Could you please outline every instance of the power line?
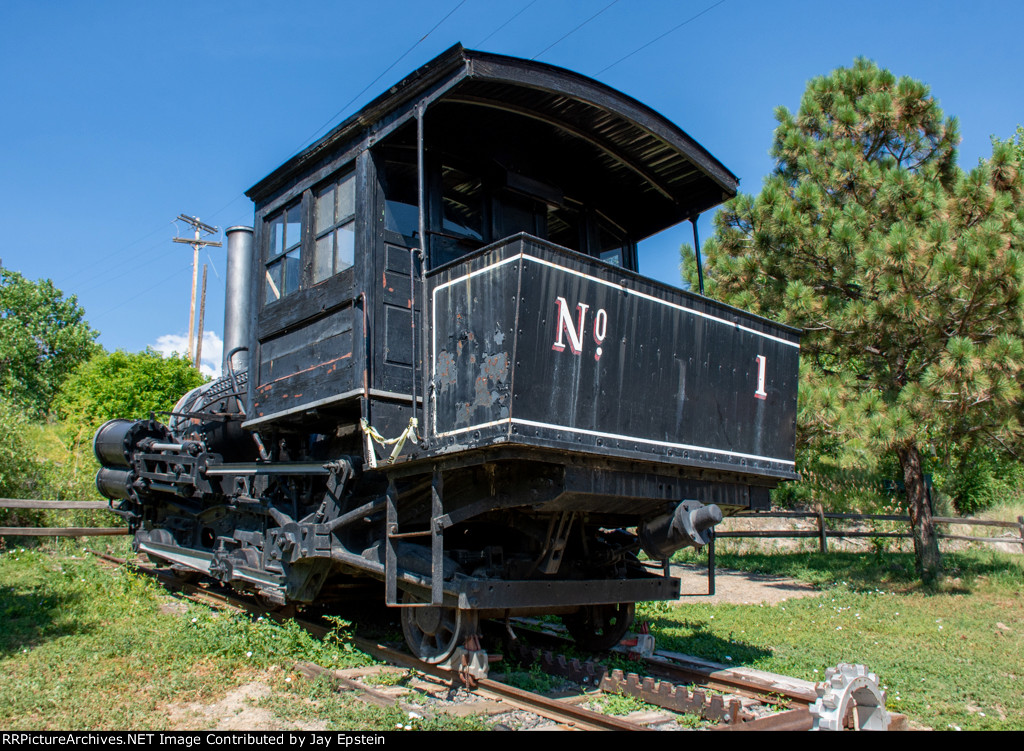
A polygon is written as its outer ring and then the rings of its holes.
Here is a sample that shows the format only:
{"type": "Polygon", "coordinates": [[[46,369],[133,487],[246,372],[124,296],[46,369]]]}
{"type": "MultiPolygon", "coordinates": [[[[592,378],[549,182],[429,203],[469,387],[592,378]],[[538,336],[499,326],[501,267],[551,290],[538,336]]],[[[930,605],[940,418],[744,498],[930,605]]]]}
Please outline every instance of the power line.
{"type": "Polygon", "coordinates": [[[385,75],[391,70],[425,40],[466,2],[466,0],[461,1],[439,21],[386,69],[347,102],[338,112],[333,115],[310,136],[303,143],[291,156],[298,154],[308,144],[315,140],[322,130],[327,127],[385,75]]]}
{"type": "Polygon", "coordinates": [[[90,259],[86,265],[78,267],[73,271],[68,273],[66,276],[74,278],[79,282],[83,282],[87,283],[91,280],[107,274],[108,269],[100,266],[103,262],[123,252],[147,239],[157,233],[163,230],[163,224],[161,226],[141,236],[125,245],[121,246],[97,259],[90,259]],[[92,269],[94,273],[85,275],[84,280],[80,277],[80,272],[88,268],[92,269]]]}
{"type": "Polygon", "coordinates": [[[672,33],[703,15],[726,1],[724,0],[719,0],[717,2],[660,35],[623,57],[592,75],[600,75],[615,66],[672,33]]]}
{"type": "Polygon", "coordinates": [[[86,277],[81,284],[76,285],[75,294],[79,296],[110,283],[130,274],[137,273],[141,270],[164,259],[158,254],[148,255],[150,251],[165,245],[167,239],[163,239],[155,244],[150,246],[139,252],[139,259],[127,265],[117,273],[110,273],[105,267],[97,276],[96,274],[86,277]]]}
{"type": "Polygon", "coordinates": [[[216,211],[211,214],[211,219],[217,216],[224,211],[229,207],[239,200],[239,198],[245,197],[244,191],[234,196],[229,202],[216,211]]]}
{"type": "MultiPolygon", "coordinates": [[[[391,70],[425,40],[468,0],[461,0],[458,4],[454,7],[379,75],[346,103],[341,109],[322,125],[291,154],[290,158],[301,152],[306,145],[314,140],[323,129],[327,127],[372,86],[391,70]]],[[[229,202],[213,213],[210,217],[216,217],[245,195],[244,191],[234,196],[229,202]]],[[[161,230],[157,229],[115,252],[119,252],[161,230]]]]}
{"type": "Polygon", "coordinates": [[[557,40],[540,52],[529,59],[535,60],[552,48],[602,14],[618,2],[620,0],[615,0],[581,23],[557,40]]]}
{"type": "Polygon", "coordinates": [[[116,304],[101,313],[97,314],[93,319],[95,321],[115,311],[159,286],[164,284],[172,280],[176,280],[192,267],[190,262],[186,265],[182,265],[177,272],[172,272],[168,275],[164,275],[152,285],[139,291],[134,295],[130,297],[122,299],[116,304]]]}
{"type": "Polygon", "coordinates": [[[503,23],[486,37],[475,45],[475,47],[479,48],[491,38],[502,30],[508,25],[536,3],[538,0],[532,0],[528,4],[503,23]]]}

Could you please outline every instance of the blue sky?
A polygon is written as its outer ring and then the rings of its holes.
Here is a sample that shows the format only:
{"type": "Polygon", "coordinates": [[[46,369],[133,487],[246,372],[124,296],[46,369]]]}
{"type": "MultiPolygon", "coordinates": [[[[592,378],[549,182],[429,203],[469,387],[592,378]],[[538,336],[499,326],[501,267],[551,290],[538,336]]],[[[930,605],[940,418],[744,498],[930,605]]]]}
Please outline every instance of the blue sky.
{"type": "MultiPolygon", "coordinates": [[[[188,329],[192,249],[171,242],[179,212],[219,227],[253,223],[252,206],[242,193],[297,151],[396,81],[453,44],[539,60],[589,75],[642,101],[678,124],[740,177],[742,191],[756,192],[773,165],[768,156],[776,105],[796,110],[807,80],[866,55],[895,73],[921,79],[962,127],[961,164],[968,167],[990,152],[989,135],[1007,137],[1024,118],[1022,91],[1024,4],[1011,2],[763,2],[751,0],[459,0],[347,2],[60,2],[5,0],[0,6],[0,145],[1,261],[31,278],[49,277],[67,294],[77,296],[105,348],[133,350],[183,340],[188,329]]],[[[693,239],[687,223],[641,245],[641,273],[678,285],[678,246],[693,239]]],[[[213,249],[202,257],[210,266],[204,353],[214,364],[223,320],[224,250],[213,249]]],[[[700,222],[702,243],[713,232],[709,213],[700,222]]]]}

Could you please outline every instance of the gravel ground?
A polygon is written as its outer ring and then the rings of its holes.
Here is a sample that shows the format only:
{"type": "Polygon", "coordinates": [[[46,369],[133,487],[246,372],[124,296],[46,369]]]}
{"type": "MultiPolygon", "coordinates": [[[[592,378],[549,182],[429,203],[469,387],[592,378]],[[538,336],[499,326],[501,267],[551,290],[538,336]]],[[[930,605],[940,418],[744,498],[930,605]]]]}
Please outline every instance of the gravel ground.
{"type": "MultiPolygon", "coordinates": [[[[719,568],[716,572],[715,583],[715,595],[684,596],[680,598],[680,602],[704,601],[709,602],[739,604],[758,604],[762,603],[772,605],[791,599],[817,596],[821,593],[808,584],[797,580],[782,577],[724,570],[719,568]]],[[[688,565],[672,565],[672,575],[682,579],[682,593],[706,593],[708,589],[706,566],[688,565]]]]}

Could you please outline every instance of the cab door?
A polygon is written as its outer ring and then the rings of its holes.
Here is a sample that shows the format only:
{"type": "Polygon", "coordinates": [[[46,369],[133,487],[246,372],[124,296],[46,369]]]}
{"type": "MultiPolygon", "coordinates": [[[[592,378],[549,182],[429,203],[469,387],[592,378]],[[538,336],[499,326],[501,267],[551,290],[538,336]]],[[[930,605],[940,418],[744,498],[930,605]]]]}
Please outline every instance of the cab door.
{"type": "Polygon", "coordinates": [[[375,155],[377,182],[377,209],[375,216],[377,228],[372,255],[372,274],[369,281],[373,290],[371,326],[372,368],[371,388],[396,394],[412,395],[414,351],[417,363],[421,360],[418,328],[419,324],[420,306],[418,286],[420,271],[416,252],[418,248],[418,202],[415,164],[404,149],[381,149],[375,155]]]}

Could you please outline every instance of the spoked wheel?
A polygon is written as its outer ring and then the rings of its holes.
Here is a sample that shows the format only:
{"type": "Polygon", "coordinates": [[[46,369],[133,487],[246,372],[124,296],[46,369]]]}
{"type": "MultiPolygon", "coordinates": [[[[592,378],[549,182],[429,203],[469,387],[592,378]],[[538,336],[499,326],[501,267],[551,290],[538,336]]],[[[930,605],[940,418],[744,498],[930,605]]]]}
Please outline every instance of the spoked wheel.
{"type": "MultiPolygon", "coordinates": [[[[402,607],[401,612],[402,628],[407,645],[417,658],[429,664],[438,664],[448,659],[467,638],[477,632],[477,612],[441,606],[402,607]]],[[[417,598],[406,592],[403,597],[403,602],[408,603],[419,602],[417,598]]]]}
{"type": "Polygon", "coordinates": [[[581,648],[592,651],[608,650],[618,644],[633,623],[635,612],[634,603],[619,603],[617,604],[591,605],[582,607],[578,612],[563,617],[563,622],[572,637],[581,648]]]}

